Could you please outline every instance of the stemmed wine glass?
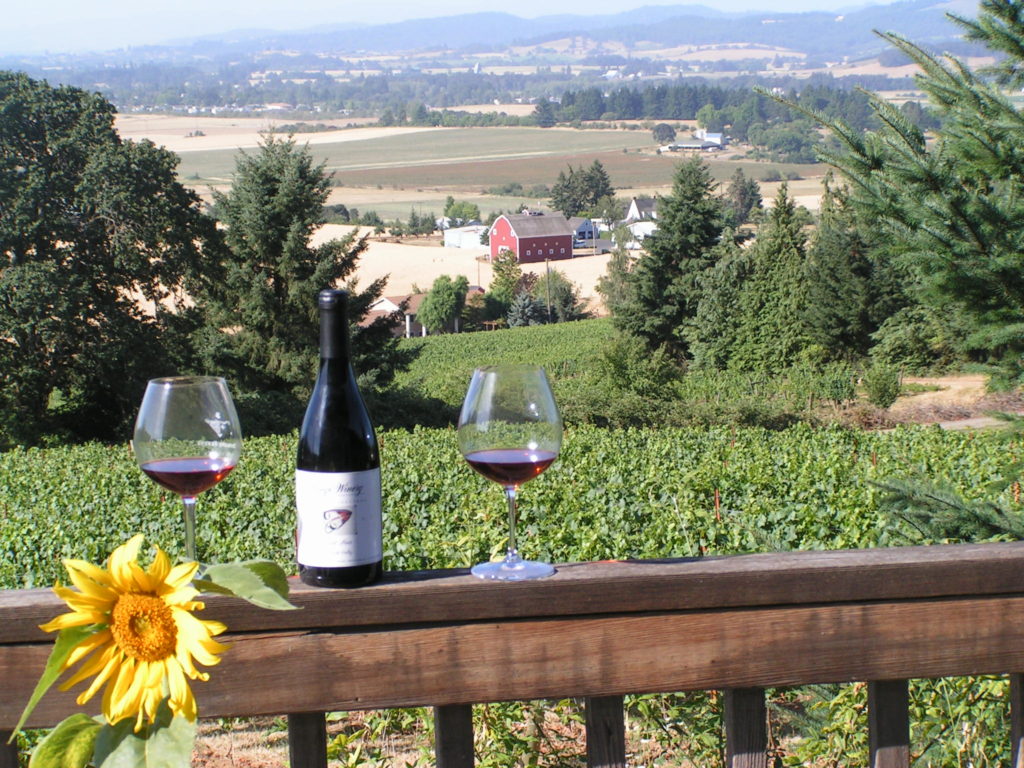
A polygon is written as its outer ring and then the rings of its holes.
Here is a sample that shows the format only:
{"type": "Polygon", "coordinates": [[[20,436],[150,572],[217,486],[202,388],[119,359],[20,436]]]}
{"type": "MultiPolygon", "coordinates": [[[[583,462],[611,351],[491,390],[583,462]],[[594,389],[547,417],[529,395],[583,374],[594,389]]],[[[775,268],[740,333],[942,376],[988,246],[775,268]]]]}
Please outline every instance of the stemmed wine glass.
{"type": "Polygon", "coordinates": [[[236,465],[241,454],[242,438],[237,414],[226,381],[221,377],[188,376],[152,379],[148,383],[136,421],[132,446],[142,471],[160,485],[181,497],[184,505],[185,549],[188,560],[195,560],[195,512],[196,496],[224,479],[236,465]]]}
{"type": "Polygon", "coordinates": [[[505,560],[476,564],[470,571],[480,578],[513,581],[541,578],[555,573],[549,563],[525,560],[518,553],[516,537],[517,510],[516,491],[523,483],[536,477],[554,462],[560,451],[563,429],[560,415],[543,367],[527,365],[499,365],[477,369],[473,374],[460,414],[457,433],[460,450],[471,467],[486,478],[502,485],[508,501],[509,537],[505,560]]]}

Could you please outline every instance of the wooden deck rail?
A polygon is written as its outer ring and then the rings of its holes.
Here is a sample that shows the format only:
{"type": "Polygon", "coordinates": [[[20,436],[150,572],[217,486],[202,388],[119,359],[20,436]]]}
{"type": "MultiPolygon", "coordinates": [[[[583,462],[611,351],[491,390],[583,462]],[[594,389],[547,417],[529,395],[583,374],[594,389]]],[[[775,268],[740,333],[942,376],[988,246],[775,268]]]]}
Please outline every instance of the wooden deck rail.
{"type": "MultiPolygon", "coordinates": [[[[293,768],[325,767],[324,712],[428,705],[436,708],[436,763],[444,768],[464,768],[474,764],[470,704],[493,701],[585,697],[589,766],[625,766],[622,695],[630,693],[715,689],[724,691],[728,766],[735,768],[767,765],[764,687],[868,680],[872,766],[908,766],[907,679],[976,674],[1011,674],[1014,767],[1019,767],[1023,695],[1018,671],[1024,670],[1024,542],[848,551],[785,553],[685,560],[602,562],[562,565],[553,578],[518,585],[479,581],[462,570],[388,574],[382,584],[353,591],[318,590],[295,584],[292,597],[302,611],[268,612],[230,598],[208,597],[205,617],[226,621],[233,646],[208,682],[194,685],[204,717],[288,714],[293,768]]],[[[11,731],[42,669],[53,640],[37,627],[64,609],[49,590],[0,591],[0,731],[11,731]]],[[[75,710],[72,695],[51,690],[37,709],[29,726],[50,726],[75,710]]],[[[0,768],[15,767],[18,757],[9,749],[0,750],[0,768]]]]}

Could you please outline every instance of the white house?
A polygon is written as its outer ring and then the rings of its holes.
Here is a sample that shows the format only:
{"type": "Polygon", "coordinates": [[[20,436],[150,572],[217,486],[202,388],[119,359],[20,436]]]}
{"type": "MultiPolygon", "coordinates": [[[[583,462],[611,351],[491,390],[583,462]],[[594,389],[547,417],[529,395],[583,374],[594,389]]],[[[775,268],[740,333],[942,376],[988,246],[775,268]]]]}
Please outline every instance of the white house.
{"type": "Polygon", "coordinates": [[[636,243],[640,243],[657,230],[657,225],[656,221],[646,220],[644,221],[638,221],[628,224],[627,227],[636,243]]]}
{"type": "Polygon", "coordinates": [[[481,239],[484,234],[488,231],[488,227],[484,225],[474,225],[469,226],[444,229],[443,242],[445,247],[468,249],[477,249],[486,248],[481,239]]]}
{"type": "Polygon", "coordinates": [[[628,222],[632,222],[657,219],[657,199],[653,198],[645,198],[639,199],[634,197],[631,201],[625,220],[628,222]]]}

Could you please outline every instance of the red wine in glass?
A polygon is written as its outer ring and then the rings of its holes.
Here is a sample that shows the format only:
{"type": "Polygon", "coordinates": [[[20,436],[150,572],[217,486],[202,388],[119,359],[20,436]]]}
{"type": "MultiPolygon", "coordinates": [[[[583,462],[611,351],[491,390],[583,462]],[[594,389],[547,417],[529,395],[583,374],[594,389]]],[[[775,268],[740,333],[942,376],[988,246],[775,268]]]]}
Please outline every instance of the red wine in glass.
{"type": "Polygon", "coordinates": [[[539,475],[553,463],[557,456],[556,452],[525,449],[493,449],[467,453],[464,458],[474,470],[488,479],[504,486],[513,486],[517,487],[539,475]]]}
{"type": "Polygon", "coordinates": [[[182,458],[178,459],[163,459],[142,463],[140,467],[144,473],[164,488],[180,496],[194,496],[212,487],[221,481],[233,470],[234,466],[218,460],[203,458],[182,458]]]}
{"type": "Polygon", "coordinates": [[[552,575],[555,569],[548,563],[523,559],[519,554],[516,540],[517,510],[517,490],[523,484],[537,477],[555,461],[560,450],[563,432],[561,418],[543,367],[528,365],[500,365],[478,369],[474,372],[460,414],[457,434],[460,450],[471,467],[481,475],[503,487],[508,504],[509,538],[504,560],[477,564],[470,571],[479,578],[512,581],[540,578],[552,575]]]}
{"type": "Polygon", "coordinates": [[[221,377],[191,376],[154,379],[148,383],[136,421],[132,446],[141,469],[158,484],[180,496],[183,503],[186,557],[195,561],[195,512],[196,496],[224,479],[236,466],[241,452],[242,440],[238,418],[226,381],[221,377]]]}

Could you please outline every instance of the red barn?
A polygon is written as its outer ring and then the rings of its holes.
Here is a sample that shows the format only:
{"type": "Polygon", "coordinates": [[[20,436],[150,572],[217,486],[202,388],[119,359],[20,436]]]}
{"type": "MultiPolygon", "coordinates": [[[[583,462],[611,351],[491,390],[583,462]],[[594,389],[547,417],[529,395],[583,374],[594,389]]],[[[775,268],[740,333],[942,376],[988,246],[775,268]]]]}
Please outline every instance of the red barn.
{"type": "Polygon", "coordinates": [[[501,251],[508,250],[515,254],[519,262],[539,262],[548,259],[564,259],[572,257],[573,237],[573,229],[566,218],[560,214],[507,214],[499,217],[492,226],[489,233],[491,259],[494,260],[501,251]]]}

